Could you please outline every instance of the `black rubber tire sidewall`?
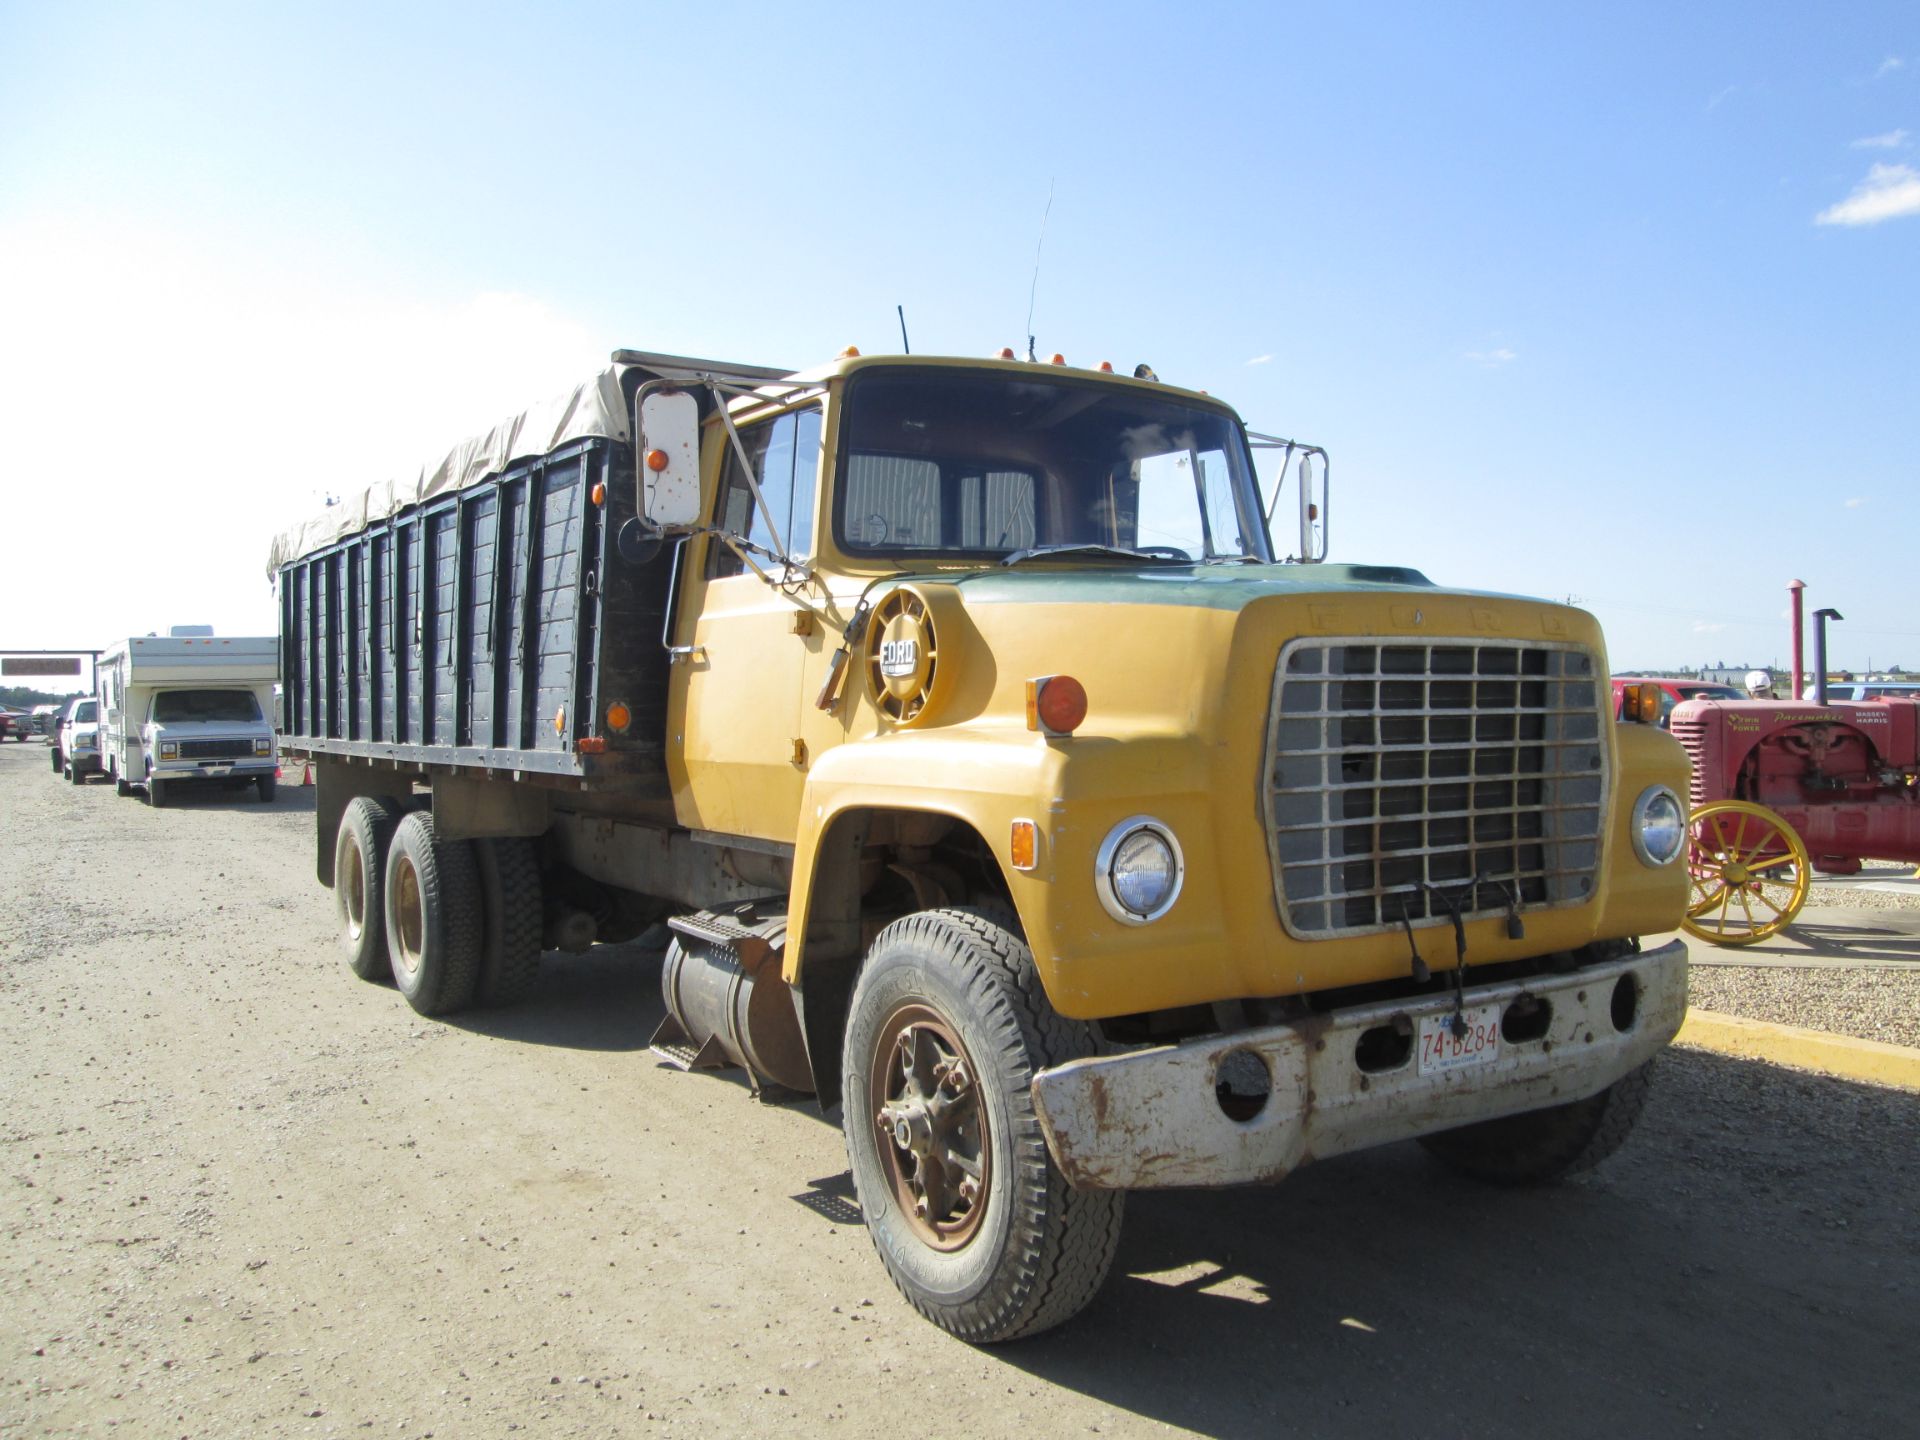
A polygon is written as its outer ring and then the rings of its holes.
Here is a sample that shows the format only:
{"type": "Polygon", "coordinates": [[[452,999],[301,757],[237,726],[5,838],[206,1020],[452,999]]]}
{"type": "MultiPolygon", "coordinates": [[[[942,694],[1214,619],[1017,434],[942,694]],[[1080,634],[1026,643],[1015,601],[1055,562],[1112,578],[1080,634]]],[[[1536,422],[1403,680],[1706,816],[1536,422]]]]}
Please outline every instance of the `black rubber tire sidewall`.
{"type": "Polygon", "coordinates": [[[1495,1119],[1420,1138],[1422,1146],[1451,1169],[1486,1183],[1508,1186],[1546,1185],[1589,1170],[1609,1157],[1627,1138],[1642,1111],[1649,1088],[1652,1064],[1647,1062],[1593,1096],[1567,1104],[1495,1119]]]}
{"type": "Polygon", "coordinates": [[[269,804],[275,801],[277,790],[277,777],[263,776],[255,779],[254,783],[260,802],[269,804]]]}
{"type": "Polygon", "coordinates": [[[471,1003],[477,979],[483,930],[483,918],[477,867],[469,841],[438,841],[431,812],[413,810],[397,825],[388,853],[382,889],[388,953],[391,961],[397,947],[396,879],[403,864],[411,864],[417,878],[421,913],[421,942],[418,968],[410,975],[403,964],[392,963],[393,983],[416,1012],[430,1016],[452,1013],[471,1003]]]}
{"type": "Polygon", "coordinates": [[[388,847],[401,813],[399,805],[380,797],[361,796],[350,800],[342,816],[336,840],[333,890],[337,922],[349,969],[360,978],[377,983],[391,980],[390,961],[386,944],[384,882],[388,847]],[[357,851],[364,879],[363,922],[358,937],[352,933],[348,914],[346,887],[340,882],[351,854],[357,851]]]}
{"type": "Polygon", "coordinates": [[[521,838],[493,838],[472,843],[479,873],[484,911],[483,945],[474,999],[481,1005],[509,1004],[525,997],[536,981],[543,926],[543,893],[537,852],[531,841],[521,838]]]}
{"type": "Polygon", "coordinates": [[[961,1306],[978,1299],[994,1279],[1012,1220],[1012,1190],[1017,1175],[1013,1149],[1016,1119],[1008,1103],[1010,1078],[1001,1056],[1001,1043],[954,977],[930,964],[917,964],[902,951],[877,952],[861,978],[847,1033],[843,1082],[844,1125],[852,1170],[869,1232],[892,1266],[906,1272],[912,1285],[941,1307],[961,1306]],[[868,1060],[877,1030],[900,1006],[910,1003],[926,1003],[952,1026],[972,1059],[988,1114],[992,1146],[987,1215],[981,1230],[967,1247],[951,1254],[933,1251],[924,1244],[898,1206],[879,1154],[873,1118],[878,1102],[869,1093],[868,1060]]]}
{"type": "Polygon", "coordinates": [[[1008,916],[955,908],[912,915],[888,927],[874,942],[856,985],[842,1053],[843,1135],[869,1235],[901,1293],[929,1320],[969,1343],[992,1343],[1036,1334],[1075,1315],[1099,1290],[1117,1246],[1125,1194],[1074,1191],[1053,1167],[1030,1095],[1032,1071],[1098,1049],[1092,1028],[1062,1019],[1044,1003],[1029,953],[1008,916]],[[954,1030],[973,1064],[990,1128],[991,1170],[982,1227],[962,1250],[942,1253],[925,1243],[900,1209],[878,1148],[868,1070],[875,1040],[888,1019],[907,1003],[930,1007],[954,1030]]]}
{"type": "Polygon", "coordinates": [[[150,777],[147,782],[147,795],[148,803],[151,808],[165,808],[168,803],[167,782],[159,779],[150,777]]]}

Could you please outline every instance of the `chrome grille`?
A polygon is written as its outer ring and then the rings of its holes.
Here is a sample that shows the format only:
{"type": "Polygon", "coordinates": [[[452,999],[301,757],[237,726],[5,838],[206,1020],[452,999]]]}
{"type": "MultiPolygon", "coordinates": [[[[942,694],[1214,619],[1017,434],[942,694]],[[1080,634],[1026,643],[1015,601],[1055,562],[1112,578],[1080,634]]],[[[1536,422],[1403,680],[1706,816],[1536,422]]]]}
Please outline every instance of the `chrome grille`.
{"type": "Polygon", "coordinates": [[[1592,893],[1598,863],[1606,781],[1594,656],[1572,645],[1454,639],[1416,643],[1355,638],[1292,641],[1279,656],[1271,704],[1263,801],[1277,903],[1288,932],[1304,938],[1365,933],[1445,917],[1450,907],[1464,918],[1580,903],[1592,893]]]}

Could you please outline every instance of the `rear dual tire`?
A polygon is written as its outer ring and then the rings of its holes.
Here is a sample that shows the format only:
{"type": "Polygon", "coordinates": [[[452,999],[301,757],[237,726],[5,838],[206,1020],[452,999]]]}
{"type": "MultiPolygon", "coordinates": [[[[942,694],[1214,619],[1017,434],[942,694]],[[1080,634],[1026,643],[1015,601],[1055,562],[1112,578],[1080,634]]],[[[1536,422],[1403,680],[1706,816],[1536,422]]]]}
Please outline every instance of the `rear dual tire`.
{"type": "Polygon", "coordinates": [[[391,975],[395,986],[416,1012],[430,1017],[455,1012],[472,1002],[478,980],[484,931],[479,870],[470,843],[438,840],[431,811],[410,811],[394,830],[385,865],[384,920],[391,975]]]}
{"type": "Polygon", "coordinates": [[[384,917],[384,879],[389,846],[402,813],[400,805],[383,797],[359,796],[348,802],[337,833],[333,885],[337,918],[349,968],[362,979],[381,983],[391,978],[384,917]]]}

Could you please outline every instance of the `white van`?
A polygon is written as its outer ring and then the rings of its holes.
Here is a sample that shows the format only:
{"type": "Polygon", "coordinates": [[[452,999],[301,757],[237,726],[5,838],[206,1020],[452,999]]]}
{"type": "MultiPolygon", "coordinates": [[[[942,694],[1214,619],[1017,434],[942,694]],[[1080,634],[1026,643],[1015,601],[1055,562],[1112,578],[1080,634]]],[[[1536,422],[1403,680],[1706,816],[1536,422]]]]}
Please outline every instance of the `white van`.
{"type": "Polygon", "coordinates": [[[102,762],[122,797],[144,785],[150,805],[164,806],[185,786],[255,787],[262,802],[274,799],[278,764],[273,724],[273,691],[278,665],[277,638],[178,635],[134,637],[103,652],[98,662],[102,762]]]}

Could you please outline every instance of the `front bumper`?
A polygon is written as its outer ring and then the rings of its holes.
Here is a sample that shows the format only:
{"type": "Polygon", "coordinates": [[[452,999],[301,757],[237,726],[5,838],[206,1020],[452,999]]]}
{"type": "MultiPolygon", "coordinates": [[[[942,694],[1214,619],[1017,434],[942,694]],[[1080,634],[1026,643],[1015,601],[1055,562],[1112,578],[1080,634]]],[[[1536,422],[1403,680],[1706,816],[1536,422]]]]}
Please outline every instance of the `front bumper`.
{"type": "Polygon", "coordinates": [[[213,760],[155,761],[150,766],[149,777],[171,782],[241,778],[253,778],[276,775],[279,761],[273,757],[251,757],[231,760],[213,760]]]}
{"type": "MultiPolygon", "coordinates": [[[[1465,1006],[1509,1005],[1527,996],[1551,1007],[1544,1034],[1530,1040],[1502,1040],[1497,1058],[1480,1066],[1421,1074],[1413,1050],[1392,1067],[1362,1069],[1356,1052],[1362,1035],[1385,1027],[1417,1030],[1421,1017],[1449,1015],[1455,1003],[1451,994],[1372,1003],[1282,1025],[1119,1054],[1076,1060],[1038,1073],[1032,1083],[1033,1097],[1053,1159],[1076,1187],[1116,1189],[1210,1186],[1276,1181],[1312,1160],[1586,1098],[1642,1065],[1670,1042],[1686,1015],[1687,949],[1677,940],[1654,950],[1566,974],[1467,988],[1465,1006]],[[1232,1119],[1216,1094],[1222,1063],[1238,1052],[1252,1052],[1272,1083],[1264,1105],[1251,1119],[1232,1119]],[[1614,1022],[1616,989],[1631,986],[1633,1018],[1621,1029],[1614,1022]]],[[[1229,1067],[1244,1073],[1251,1062],[1235,1058],[1229,1067]]]]}

